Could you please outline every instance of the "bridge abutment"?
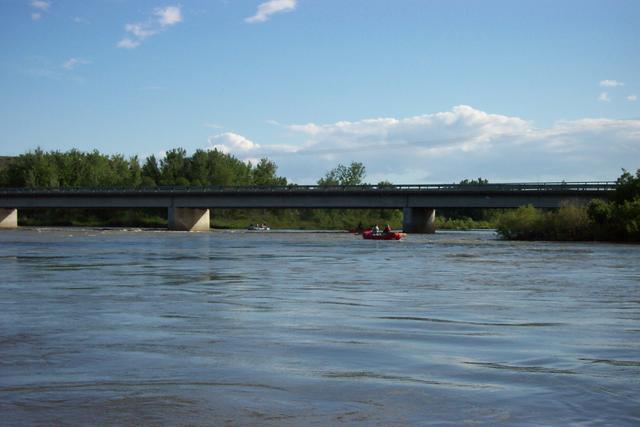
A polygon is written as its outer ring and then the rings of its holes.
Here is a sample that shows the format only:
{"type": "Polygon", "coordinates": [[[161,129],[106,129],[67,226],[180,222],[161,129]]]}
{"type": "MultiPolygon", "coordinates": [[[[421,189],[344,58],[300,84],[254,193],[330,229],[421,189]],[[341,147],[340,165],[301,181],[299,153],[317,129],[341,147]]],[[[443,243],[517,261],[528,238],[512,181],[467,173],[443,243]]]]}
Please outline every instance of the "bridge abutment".
{"type": "Polygon", "coordinates": [[[170,207],[168,211],[168,224],[170,230],[185,231],[210,231],[210,213],[209,209],[193,208],[184,208],[170,207]]]}
{"type": "Polygon", "coordinates": [[[435,221],[435,209],[427,208],[403,208],[403,231],[408,233],[421,234],[432,234],[436,232],[435,221]]]}
{"type": "Polygon", "coordinates": [[[12,229],[18,227],[18,213],[17,209],[12,209],[0,208],[0,228],[5,229],[12,229]]]}

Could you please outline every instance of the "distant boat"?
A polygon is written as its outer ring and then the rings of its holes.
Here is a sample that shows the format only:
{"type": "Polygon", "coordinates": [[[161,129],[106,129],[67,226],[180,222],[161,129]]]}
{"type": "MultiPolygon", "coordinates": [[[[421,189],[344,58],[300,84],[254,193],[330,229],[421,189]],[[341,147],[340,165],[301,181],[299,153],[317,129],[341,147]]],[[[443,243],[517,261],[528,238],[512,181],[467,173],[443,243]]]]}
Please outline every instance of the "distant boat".
{"type": "Polygon", "coordinates": [[[264,224],[252,224],[246,229],[253,231],[269,231],[270,229],[271,228],[264,224]]]}
{"type": "Polygon", "coordinates": [[[363,232],[362,235],[363,239],[374,240],[399,240],[406,236],[406,233],[400,232],[392,232],[394,231],[386,232],[375,233],[369,229],[363,232]]]}

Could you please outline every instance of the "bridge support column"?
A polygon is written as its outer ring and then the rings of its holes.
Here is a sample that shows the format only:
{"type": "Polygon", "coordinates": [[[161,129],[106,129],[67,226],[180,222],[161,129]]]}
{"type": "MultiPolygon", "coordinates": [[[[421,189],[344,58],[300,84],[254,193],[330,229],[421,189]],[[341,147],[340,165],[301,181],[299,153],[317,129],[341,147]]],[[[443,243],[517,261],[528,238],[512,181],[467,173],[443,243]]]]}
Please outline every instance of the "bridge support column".
{"type": "Polygon", "coordinates": [[[435,209],[427,208],[403,208],[403,231],[408,233],[423,234],[432,234],[436,232],[435,221],[435,209]]]}
{"type": "Polygon", "coordinates": [[[5,229],[12,229],[18,227],[18,213],[17,209],[10,209],[0,208],[0,228],[5,229]]]}
{"type": "Polygon", "coordinates": [[[210,231],[210,213],[209,209],[191,208],[184,208],[170,207],[168,213],[169,230],[188,231],[210,231]]]}

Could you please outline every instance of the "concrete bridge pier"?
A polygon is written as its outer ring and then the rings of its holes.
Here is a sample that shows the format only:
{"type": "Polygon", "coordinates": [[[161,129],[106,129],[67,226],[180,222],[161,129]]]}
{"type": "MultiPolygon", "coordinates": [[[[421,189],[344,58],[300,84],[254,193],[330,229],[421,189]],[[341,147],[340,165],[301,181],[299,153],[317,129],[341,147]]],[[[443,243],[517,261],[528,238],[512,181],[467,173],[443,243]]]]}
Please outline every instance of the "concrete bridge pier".
{"type": "Polygon", "coordinates": [[[18,227],[18,213],[17,209],[12,209],[0,208],[0,229],[12,229],[18,227]]]}
{"type": "Polygon", "coordinates": [[[408,233],[423,234],[434,234],[436,230],[435,223],[435,209],[427,208],[403,208],[403,231],[408,233]]]}
{"type": "Polygon", "coordinates": [[[209,209],[193,208],[186,208],[170,207],[168,211],[168,223],[170,230],[185,231],[210,231],[210,213],[209,209]]]}

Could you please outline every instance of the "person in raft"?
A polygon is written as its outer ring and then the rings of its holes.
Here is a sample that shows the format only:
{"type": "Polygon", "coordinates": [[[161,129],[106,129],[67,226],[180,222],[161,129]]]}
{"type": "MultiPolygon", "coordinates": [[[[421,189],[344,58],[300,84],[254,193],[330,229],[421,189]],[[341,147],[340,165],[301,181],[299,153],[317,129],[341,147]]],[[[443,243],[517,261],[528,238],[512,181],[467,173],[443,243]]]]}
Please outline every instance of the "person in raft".
{"type": "Polygon", "coordinates": [[[375,235],[380,234],[380,229],[378,225],[379,224],[375,224],[372,229],[373,234],[375,235]]]}
{"type": "Polygon", "coordinates": [[[391,232],[391,228],[389,224],[386,224],[386,225],[383,231],[383,234],[387,234],[391,232]]]}

